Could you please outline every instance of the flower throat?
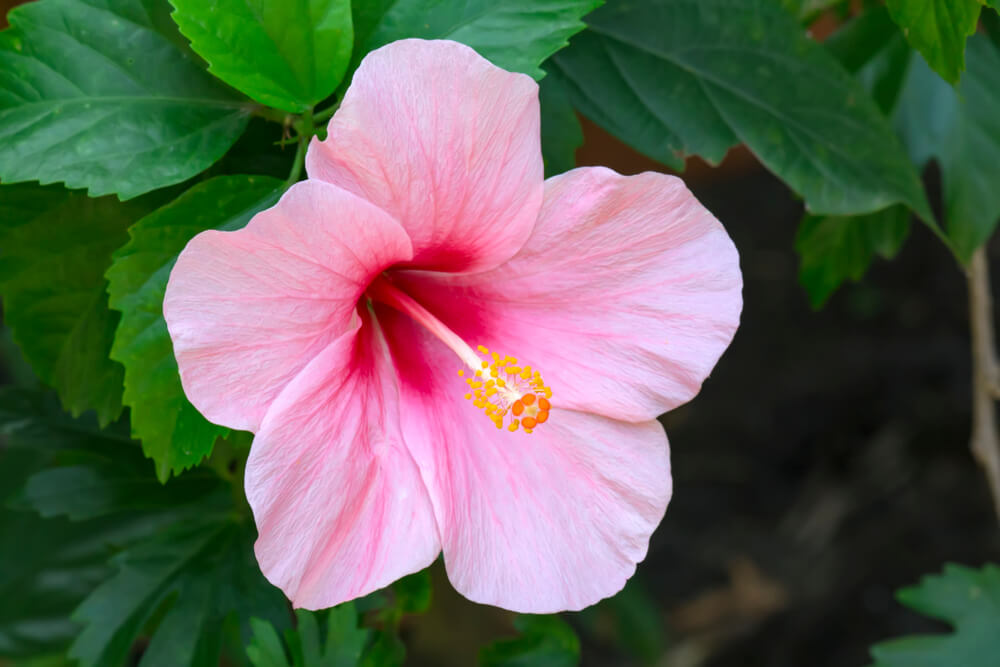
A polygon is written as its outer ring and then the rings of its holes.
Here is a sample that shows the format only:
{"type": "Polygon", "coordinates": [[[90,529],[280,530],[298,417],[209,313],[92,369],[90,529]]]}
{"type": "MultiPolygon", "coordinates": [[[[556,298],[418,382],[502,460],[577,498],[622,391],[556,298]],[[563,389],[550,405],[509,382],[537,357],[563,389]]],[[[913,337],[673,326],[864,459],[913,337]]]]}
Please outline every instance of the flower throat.
{"type": "Polygon", "coordinates": [[[367,289],[368,296],[411,317],[442,342],[457,355],[466,368],[458,370],[458,376],[463,377],[467,386],[464,396],[498,428],[513,432],[521,430],[528,434],[548,420],[551,407],[552,390],[545,385],[540,372],[527,365],[519,366],[516,358],[490,351],[480,344],[475,351],[460,337],[414,299],[394,286],[385,276],[379,276],[367,289]]]}

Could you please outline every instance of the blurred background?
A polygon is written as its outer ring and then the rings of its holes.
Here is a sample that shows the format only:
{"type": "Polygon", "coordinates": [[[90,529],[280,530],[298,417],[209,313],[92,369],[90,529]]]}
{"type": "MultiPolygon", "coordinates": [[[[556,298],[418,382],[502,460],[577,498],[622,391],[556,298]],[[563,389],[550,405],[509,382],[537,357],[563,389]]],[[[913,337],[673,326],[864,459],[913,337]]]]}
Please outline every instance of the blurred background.
{"type": "MultiPolygon", "coordinates": [[[[745,283],[743,320],[734,342],[695,401],[662,418],[671,441],[675,485],[672,503],[636,576],[621,594],[581,613],[564,615],[581,637],[583,665],[660,665],[668,667],[846,667],[868,664],[868,646],[882,638],[945,628],[898,605],[892,592],[949,561],[978,566],[997,555],[1000,538],[986,483],[969,450],[970,371],[965,281],[945,247],[918,224],[896,261],[877,262],[861,284],[847,284],[819,313],[812,310],[798,281],[794,237],[804,209],[800,201],[747,152],[737,148],[715,169],[692,158],[683,177],[700,200],[724,223],[740,251],[745,283]]],[[[410,665],[473,665],[480,646],[511,631],[511,613],[470,603],[451,590],[439,561],[433,568],[434,602],[429,612],[403,621],[410,665]]],[[[667,169],[632,151],[584,119],[585,142],[577,155],[579,165],[606,165],[624,173],[667,169]]],[[[0,334],[0,384],[26,380],[26,369],[5,328],[0,334]]],[[[0,0],[0,18],[18,2],[0,0]]]]}

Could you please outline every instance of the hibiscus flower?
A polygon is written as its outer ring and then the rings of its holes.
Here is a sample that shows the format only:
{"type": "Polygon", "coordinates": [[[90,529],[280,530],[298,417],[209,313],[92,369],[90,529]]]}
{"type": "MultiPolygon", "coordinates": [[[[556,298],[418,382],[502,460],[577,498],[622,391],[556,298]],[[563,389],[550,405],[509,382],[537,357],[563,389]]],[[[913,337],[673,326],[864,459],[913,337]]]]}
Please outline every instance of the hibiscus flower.
{"type": "Polygon", "coordinates": [[[314,139],[306,156],[308,179],[292,186],[274,207],[258,214],[239,232],[202,232],[182,251],[170,278],[163,306],[186,395],[214,423],[256,433],[246,467],[246,490],[259,532],[255,553],[264,574],[300,608],[324,608],[368,593],[431,564],[441,551],[454,588],[472,600],[523,612],[578,610],[620,590],[642,560],[671,495],[668,442],[656,416],[692,398],[734,335],[742,303],[737,251],[723,228],[676,177],[650,172],[626,177],[604,168],[581,168],[543,181],[537,86],[531,78],[496,68],[465,45],[447,41],[404,40],[373,51],[360,65],[323,142],[314,139]]]}

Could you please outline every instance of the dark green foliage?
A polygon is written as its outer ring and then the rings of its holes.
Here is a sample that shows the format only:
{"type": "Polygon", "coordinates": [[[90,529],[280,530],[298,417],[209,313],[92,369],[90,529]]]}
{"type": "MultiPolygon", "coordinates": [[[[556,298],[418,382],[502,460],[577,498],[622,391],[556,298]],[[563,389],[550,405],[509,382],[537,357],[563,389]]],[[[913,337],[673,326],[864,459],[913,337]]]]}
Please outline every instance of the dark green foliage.
{"type": "Polygon", "coordinates": [[[430,607],[432,599],[432,585],[429,568],[419,572],[403,577],[392,584],[391,589],[394,595],[394,603],[392,607],[399,615],[408,614],[418,614],[426,612],[430,607]]]}
{"type": "Polygon", "coordinates": [[[781,4],[794,15],[804,22],[808,23],[818,15],[824,11],[832,8],[836,8],[843,12],[848,0],[781,0],[781,4]]]}
{"type": "Polygon", "coordinates": [[[138,447],[120,427],[102,431],[89,420],[72,420],[60,414],[47,396],[6,389],[0,391],[0,429],[8,448],[0,451],[0,490],[9,495],[0,500],[15,501],[17,509],[0,511],[0,636],[5,656],[61,647],[78,634],[70,653],[84,665],[122,665],[138,633],[152,626],[151,640],[140,665],[217,665],[225,619],[240,619],[244,643],[250,640],[249,617],[267,618],[282,628],[289,624],[285,597],[262,578],[253,556],[254,529],[242,506],[234,504],[231,485],[207,470],[162,487],[156,483],[138,447]]]}
{"type": "MultiPolygon", "coordinates": [[[[0,388],[0,435],[5,444],[0,450],[0,564],[0,655],[7,657],[31,656],[63,649],[81,629],[70,617],[72,609],[113,571],[107,560],[118,550],[150,535],[171,518],[169,514],[130,511],[147,503],[138,488],[122,494],[122,511],[115,516],[97,516],[100,512],[85,512],[87,521],[71,521],[64,517],[42,518],[33,511],[35,499],[21,490],[25,485],[67,468],[50,466],[70,462],[85,470],[89,465],[133,465],[144,462],[136,446],[119,427],[101,432],[92,418],[73,420],[62,413],[54,397],[19,388],[0,388]]],[[[65,514],[64,509],[89,500],[65,493],[61,499],[39,498],[50,514],[65,514]]],[[[148,465],[137,468],[142,478],[149,479],[148,465]]]]}
{"type": "Polygon", "coordinates": [[[161,485],[150,472],[148,461],[136,455],[138,447],[132,444],[127,456],[108,456],[114,452],[105,452],[73,456],[71,464],[42,470],[27,479],[20,501],[45,517],[64,516],[72,520],[92,519],[130,510],[143,511],[167,510],[184,504],[204,501],[220,490],[219,477],[208,471],[196,471],[182,477],[168,485],[161,485]]]}
{"type": "Polygon", "coordinates": [[[887,116],[891,114],[896,106],[911,61],[912,53],[899,29],[893,22],[884,7],[876,6],[850,21],[826,40],[825,45],[847,70],[853,73],[887,116]]]}
{"type": "Polygon", "coordinates": [[[424,613],[429,608],[431,600],[431,582],[428,569],[399,579],[387,589],[378,591],[358,601],[346,603],[322,612],[296,611],[297,629],[284,631],[284,643],[273,625],[259,619],[251,620],[255,637],[246,652],[254,667],[391,667],[404,664],[407,649],[396,632],[404,615],[424,613]],[[361,617],[367,615],[379,628],[373,629],[363,627],[361,617]],[[320,627],[325,624],[325,633],[320,633],[320,627]]]}
{"type": "Polygon", "coordinates": [[[585,633],[591,637],[607,641],[622,649],[640,664],[653,666],[661,661],[668,644],[666,635],[667,627],[661,611],[653,598],[646,582],[640,575],[635,575],[619,593],[573,615],[574,623],[585,633]]]}
{"type": "Polygon", "coordinates": [[[578,664],[580,659],[580,647],[579,640],[571,627],[557,615],[520,615],[514,619],[514,625],[521,635],[515,638],[500,640],[483,647],[480,652],[480,663],[482,667],[572,667],[578,664]]]}
{"type": "Polygon", "coordinates": [[[876,255],[889,259],[895,256],[909,233],[909,211],[899,205],[873,214],[853,217],[817,216],[806,216],[799,228],[794,245],[801,258],[800,279],[814,308],[822,306],[833,292],[846,280],[859,281],[876,255]]]}
{"type": "Polygon", "coordinates": [[[545,77],[540,83],[539,95],[541,107],[541,126],[542,148],[546,177],[565,172],[576,166],[575,152],[583,143],[583,132],[566,92],[555,77],[545,77]]]}
{"type": "Polygon", "coordinates": [[[153,208],[162,197],[147,197],[123,204],[110,197],[96,199],[60,188],[27,184],[0,186],[0,295],[3,299],[4,318],[30,364],[44,382],[57,389],[66,409],[76,415],[94,408],[102,424],[112,422],[121,413],[123,366],[107,358],[119,316],[108,309],[104,273],[110,265],[112,252],[127,240],[127,227],[153,208]]]}
{"type": "Polygon", "coordinates": [[[961,261],[967,262],[974,251],[991,236],[1000,217],[1000,118],[1000,48],[984,35],[977,35],[969,39],[968,68],[956,90],[934,74],[920,56],[913,58],[895,117],[896,124],[915,163],[925,165],[930,159],[936,159],[940,167],[943,183],[945,231],[953,249],[961,261]]]}
{"type": "Polygon", "coordinates": [[[72,618],[85,627],[72,646],[69,654],[85,666],[121,665],[137,635],[158,611],[162,614],[139,664],[143,667],[217,666],[223,640],[221,629],[230,616],[239,620],[243,642],[251,640],[250,617],[262,617],[282,627],[287,625],[287,604],[282,593],[265,581],[256,564],[252,549],[255,533],[248,517],[233,517],[222,499],[215,507],[205,501],[200,504],[200,517],[177,523],[149,539],[128,548],[111,560],[117,571],[84,600],[72,618]]]}
{"type": "Polygon", "coordinates": [[[814,214],[845,215],[872,212],[898,202],[907,205],[926,221],[933,219],[916,172],[882,114],[865,90],[820,46],[807,37],[797,21],[772,0],[650,0],[641,3],[614,0],[588,17],[589,30],[574,39],[571,47],[555,56],[552,72],[568,85],[574,104],[588,117],[639,150],[675,168],[683,168],[685,156],[695,154],[717,163],[736,142],[744,142],[764,164],[802,196],[814,214]]]}
{"type": "Polygon", "coordinates": [[[285,631],[284,644],[272,624],[255,618],[251,622],[255,637],[247,649],[247,654],[254,667],[355,667],[360,664],[364,650],[372,631],[359,626],[359,616],[353,603],[346,603],[323,612],[296,611],[297,628],[285,631]],[[325,632],[321,633],[320,626],[325,624],[325,632]]]}

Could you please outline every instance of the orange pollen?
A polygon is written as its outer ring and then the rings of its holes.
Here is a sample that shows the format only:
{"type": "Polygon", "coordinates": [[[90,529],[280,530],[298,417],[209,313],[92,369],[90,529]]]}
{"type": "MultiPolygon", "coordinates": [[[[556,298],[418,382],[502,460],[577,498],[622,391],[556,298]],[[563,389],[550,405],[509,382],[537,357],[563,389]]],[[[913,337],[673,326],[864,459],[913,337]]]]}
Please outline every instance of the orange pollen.
{"type": "Polygon", "coordinates": [[[490,351],[480,344],[475,351],[484,358],[477,364],[467,364],[471,369],[484,371],[473,378],[465,378],[465,382],[473,393],[465,393],[465,398],[471,400],[474,392],[475,398],[472,402],[498,429],[505,429],[512,433],[520,430],[528,434],[549,419],[551,389],[545,385],[540,372],[528,366],[517,366],[517,359],[490,351]]]}

